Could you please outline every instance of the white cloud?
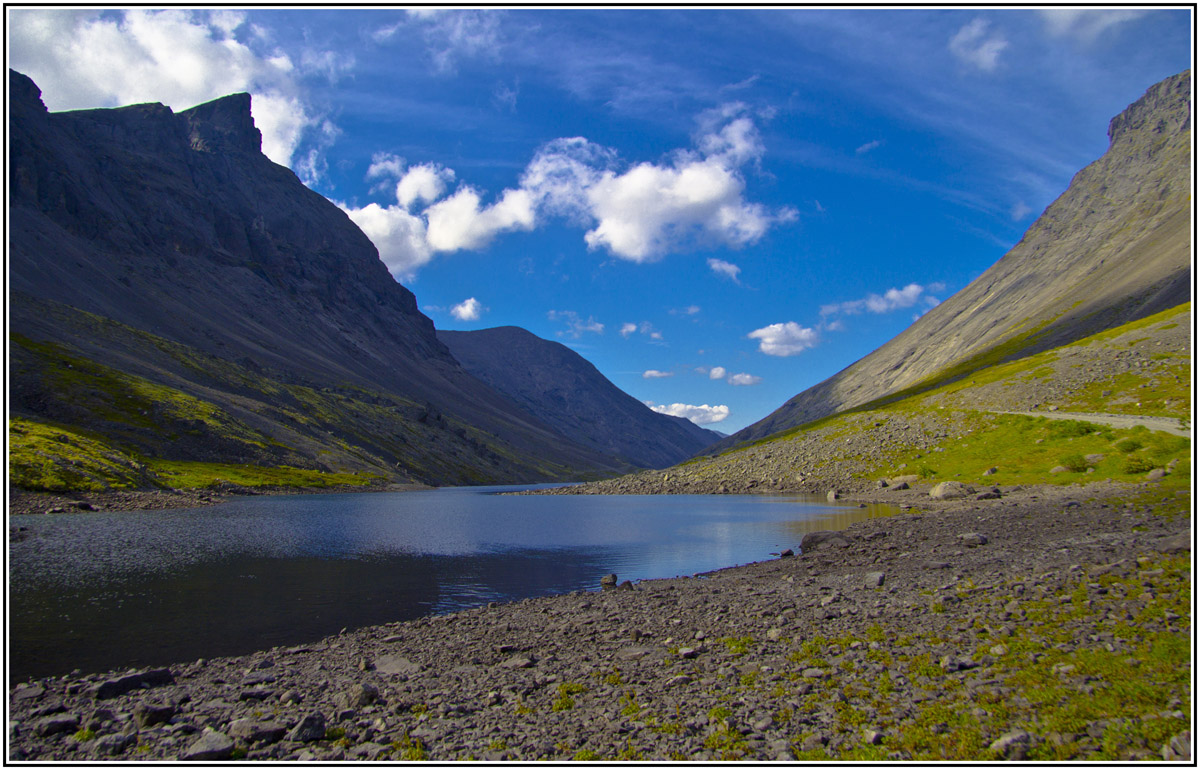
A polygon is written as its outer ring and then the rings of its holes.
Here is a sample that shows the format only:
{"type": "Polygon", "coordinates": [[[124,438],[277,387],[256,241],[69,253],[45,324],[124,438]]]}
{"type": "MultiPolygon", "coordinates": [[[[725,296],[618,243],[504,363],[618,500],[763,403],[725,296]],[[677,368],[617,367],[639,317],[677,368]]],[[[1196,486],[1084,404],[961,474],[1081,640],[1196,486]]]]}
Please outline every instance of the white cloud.
{"type": "Polygon", "coordinates": [[[741,268],[735,264],[716,258],[710,258],[706,261],[710,269],[719,275],[725,276],[735,283],[740,283],[739,276],[741,268]]]}
{"type": "MultiPolygon", "coordinates": [[[[346,61],[315,50],[306,51],[299,67],[281,50],[263,48],[264,42],[251,36],[255,48],[234,38],[234,33],[245,25],[245,13],[232,11],[130,10],[101,15],[99,11],[76,12],[53,9],[15,9],[8,12],[10,66],[30,76],[41,86],[48,109],[61,110],[116,106],[159,101],[177,111],[241,90],[252,94],[252,115],[263,137],[262,152],[278,164],[290,164],[305,133],[314,130],[320,143],[323,120],[304,99],[299,79],[306,74],[329,74],[347,67],[346,61]]],[[[302,158],[308,173],[319,173],[321,161],[310,153],[302,158]]]]}
{"type": "Polygon", "coordinates": [[[717,366],[708,371],[709,379],[718,380],[723,378],[726,376],[727,370],[723,367],[717,366]]]}
{"type": "Polygon", "coordinates": [[[627,338],[638,331],[638,325],[633,323],[624,323],[619,332],[623,338],[627,338]]]}
{"type": "Polygon", "coordinates": [[[513,230],[532,230],[535,222],[534,203],[527,190],[505,190],[498,202],[481,208],[480,194],[469,186],[464,186],[453,195],[428,207],[424,213],[428,223],[427,236],[430,247],[436,251],[455,251],[465,249],[479,249],[487,246],[497,233],[513,230]]]}
{"type": "Polygon", "coordinates": [[[803,327],[796,323],[790,322],[772,324],[754,331],[746,335],[752,339],[759,339],[759,351],[768,355],[784,357],[795,355],[807,349],[814,347],[819,341],[819,334],[815,329],[803,327]]]}
{"type": "Polygon", "coordinates": [[[1146,14],[1147,10],[1118,9],[1054,8],[1039,10],[1048,32],[1059,37],[1072,36],[1086,43],[1094,40],[1107,29],[1137,19],[1146,14]]]}
{"type": "Polygon", "coordinates": [[[431,203],[438,200],[444,193],[448,183],[454,180],[455,174],[453,170],[445,168],[437,164],[428,163],[411,167],[400,179],[396,187],[396,196],[399,204],[406,209],[411,209],[413,203],[420,201],[431,203]]]}
{"type": "Polygon", "coordinates": [[[854,315],[864,312],[879,314],[888,313],[900,309],[911,307],[919,302],[935,305],[939,302],[932,294],[944,290],[945,285],[939,282],[923,285],[911,283],[900,289],[892,287],[882,295],[871,293],[861,299],[823,305],[820,310],[822,317],[839,313],[854,315]]]}
{"type": "Polygon", "coordinates": [[[1019,201],[1012,206],[1010,213],[1011,217],[1014,222],[1020,221],[1028,216],[1033,210],[1023,201],[1019,201]]]}
{"type": "Polygon", "coordinates": [[[744,105],[735,104],[704,113],[700,120],[703,131],[695,140],[699,151],[676,150],[668,164],[640,163],[618,172],[615,152],[578,137],[554,140],[541,148],[522,177],[522,184],[548,212],[595,224],[584,236],[590,248],[604,248],[617,257],[640,263],[654,261],[669,252],[700,242],[712,241],[740,247],[758,240],[773,223],[794,220],[795,212],[787,208],[773,213],[763,206],[743,200],[745,183],[739,167],[760,158],[764,149],[753,121],[743,115],[744,105]]]}
{"type": "MultiPolygon", "coordinates": [[[[497,12],[484,10],[442,10],[425,8],[407,10],[407,16],[422,25],[426,43],[436,71],[447,74],[455,73],[459,59],[472,58],[497,59],[502,46],[497,12]]],[[[381,38],[385,30],[379,30],[376,34],[376,39],[386,39],[391,33],[381,38]]]]}
{"type": "Polygon", "coordinates": [[[569,336],[574,339],[578,339],[585,333],[591,333],[602,334],[606,325],[597,321],[590,315],[585,322],[575,311],[560,311],[552,310],[547,312],[547,318],[552,321],[565,321],[568,328],[557,333],[558,336],[569,336]]]}
{"type": "Polygon", "coordinates": [[[455,318],[461,321],[473,321],[478,320],[486,309],[475,297],[470,297],[462,302],[453,306],[450,311],[455,318]]]}
{"type": "Polygon", "coordinates": [[[655,405],[651,402],[645,402],[648,407],[656,412],[684,418],[689,420],[698,425],[704,425],[716,423],[722,421],[728,417],[730,413],[729,407],[725,405],[710,406],[706,404],[700,405],[692,405],[680,403],[675,403],[668,405],[655,405]]]}
{"type": "MultiPolygon", "coordinates": [[[[865,154],[881,146],[883,141],[877,140],[873,140],[856,148],[855,152],[860,155],[865,154]]],[[[818,203],[818,208],[820,209],[819,201],[818,203]]]]}
{"type": "Polygon", "coordinates": [[[745,386],[756,385],[762,381],[762,377],[745,373],[739,373],[728,376],[727,383],[736,386],[745,386]]]}
{"type": "Polygon", "coordinates": [[[634,334],[639,332],[644,335],[655,341],[661,341],[663,337],[662,333],[656,330],[650,322],[645,321],[638,324],[628,322],[623,324],[619,332],[623,338],[627,339],[634,334]]]}
{"type": "Polygon", "coordinates": [[[643,372],[642,377],[645,379],[653,379],[668,378],[674,376],[674,372],[666,372],[654,369],[650,369],[643,372]]]}
{"type": "Polygon", "coordinates": [[[407,281],[415,277],[416,271],[431,259],[432,253],[426,235],[426,225],[424,220],[397,206],[382,207],[373,202],[362,208],[351,208],[339,202],[339,206],[375,245],[383,262],[398,281],[407,281]]]}
{"type": "Polygon", "coordinates": [[[948,46],[951,53],[961,61],[988,72],[994,71],[998,65],[1000,55],[1009,44],[1000,33],[988,35],[989,22],[981,18],[976,18],[958,30],[950,40],[948,46]]]}
{"type": "MultiPolygon", "coordinates": [[[[367,179],[398,179],[395,190],[397,205],[391,217],[408,234],[425,238],[424,248],[407,239],[403,254],[421,254],[424,260],[402,259],[404,266],[419,267],[432,253],[485,248],[499,232],[535,229],[547,215],[563,217],[587,230],[583,238],[590,248],[603,248],[618,257],[636,262],[652,262],[668,252],[711,240],[736,247],[757,241],[772,224],[796,220],[797,212],[789,207],[773,211],[743,199],[744,182],[738,166],[758,159],[763,151],[758,134],[743,105],[736,104],[705,113],[700,121],[705,131],[696,139],[701,151],[676,151],[668,164],[641,163],[619,172],[616,152],[580,137],[558,138],[542,146],[523,171],[517,188],[504,190],[496,202],[485,206],[477,189],[465,184],[449,197],[442,198],[448,184],[456,178],[453,170],[429,163],[404,169],[404,159],[387,153],[374,155],[367,179]],[[411,212],[424,225],[422,230],[399,212],[411,212]]],[[[709,259],[710,268],[738,283],[739,267],[724,260],[709,259]]],[[[662,340],[661,332],[638,328],[653,339],[662,340]]],[[[398,225],[375,230],[396,233],[398,225]]],[[[377,183],[372,193],[386,188],[377,183]]]]}

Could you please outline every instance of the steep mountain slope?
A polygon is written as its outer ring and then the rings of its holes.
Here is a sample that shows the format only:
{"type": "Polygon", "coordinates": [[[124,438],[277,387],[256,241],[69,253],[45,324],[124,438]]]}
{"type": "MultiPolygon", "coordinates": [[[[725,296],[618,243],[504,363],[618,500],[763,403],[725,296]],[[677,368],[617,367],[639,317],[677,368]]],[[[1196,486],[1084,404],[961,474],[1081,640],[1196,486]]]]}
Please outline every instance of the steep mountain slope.
{"type": "Polygon", "coordinates": [[[472,374],[572,440],[603,453],[619,456],[641,467],[663,468],[690,457],[720,437],[684,419],[656,413],[609,382],[594,366],[566,346],[540,338],[523,329],[509,326],[475,331],[437,331],[438,338],[447,345],[456,359],[472,374]]]}
{"type": "Polygon", "coordinates": [[[622,465],[563,437],[463,370],[440,341],[410,292],[392,280],[372,244],[340,210],[262,154],[247,94],[226,97],[177,114],[160,104],[49,114],[33,81],[10,71],[10,253],[11,412],[91,433],[143,457],[302,466],[440,483],[563,478],[583,472],[611,472],[622,465]]]}
{"type": "Polygon", "coordinates": [[[1188,301],[1191,284],[1191,74],[1189,70],[1159,83],[1109,123],[1110,148],[1105,155],[1078,173],[1062,196],[1049,206],[1013,249],[975,281],[924,316],[887,344],[835,375],[789,400],[772,414],[709,449],[721,449],[758,438],[888,395],[966,375],[981,367],[1047,350],[1188,301]]]}

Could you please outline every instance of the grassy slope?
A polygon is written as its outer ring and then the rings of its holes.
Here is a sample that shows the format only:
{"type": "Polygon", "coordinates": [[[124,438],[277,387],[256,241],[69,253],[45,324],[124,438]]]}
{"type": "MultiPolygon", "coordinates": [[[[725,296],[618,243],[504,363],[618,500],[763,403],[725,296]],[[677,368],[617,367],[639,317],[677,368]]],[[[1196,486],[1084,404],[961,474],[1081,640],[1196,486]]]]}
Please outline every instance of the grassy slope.
{"type": "Polygon", "coordinates": [[[572,468],[533,461],[495,437],[420,404],[389,394],[369,392],[353,386],[319,387],[294,382],[189,348],[92,314],[58,308],[99,337],[136,352],[136,360],[160,362],[150,379],[102,365],[63,345],[10,334],[12,371],[23,396],[17,402],[36,405],[36,410],[16,410],[9,423],[9,479],[21,489],[62,492],[161,487],[184,488],[209,487],[226,480],[244,486],[320,487],[387,480],[456,483],[571,477],[572,468]]]}
{"type": "MultiPolygon", "coordinates": [[[[986,479],[989,484],[1066,484],[1105,479],[1128,482],[1141,481],[1148,470],[1177,462],[1164,484],[1185,489],[1190,483],[1190,440],[1140,428],[1120,429],[1089,423],[989,413],[985,399],[969,398],[988,386],[1020,385],[1024,380],[1053,378],[1052,363],[1084,348],[1111,348],[1114,352],[1129,345],[1128,340],[1140,341],[1179,326],[1180,317],[1192,309],[1186,304],[1063,347],[975,371],[965,380],[958,367],[896,396],[891,396],[764,438],[750,446],[761,446],[803,438],[819,431],[824,439],[836,438],[869,423],[885,422],[893,415],[915,416],[939,412],[949,417],[966,432],[932,451],[904,450],[879,453],[860,477],[869,478],[916,473],[926,478],[980,481],[982,472],[996,466],[997,472],[986,479]],[[1068,472],[1050,473],[1056,466],[1067,466],[1068,472]],[[1103,459],[1087,461],[1087,455],[1104,454],[1103,459]],[[974,408],[954,407],[970,403],[974,408]]],[[[1164,352],[1147,370],[1110,375],[1071,393],[1056,405],[1065,411],[1090,411],[1175,417],[1190,423],[1190,355],[1164,352]]],[[[724,454],[737,454],[738,447],[724,454]]]]}

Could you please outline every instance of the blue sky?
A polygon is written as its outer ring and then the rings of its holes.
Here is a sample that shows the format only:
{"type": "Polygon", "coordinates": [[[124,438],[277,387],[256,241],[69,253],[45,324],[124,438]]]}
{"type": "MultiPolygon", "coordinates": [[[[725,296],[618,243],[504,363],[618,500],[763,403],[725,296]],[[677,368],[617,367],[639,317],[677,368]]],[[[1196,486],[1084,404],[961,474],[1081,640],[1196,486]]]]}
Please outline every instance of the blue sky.
{"type": "Polygon", "coordinates": [[[440,329],[473,329],[512,324],[573,347],[628,394],[724,432],[740,429],[884,343],[999,259],[1079,170],[1105,152],[1107,122],[1156,82],[1191,66],[1191,10],[1077,9],[462,10],[394,9],[39,10],[8,7],[9,66],[33,77],[52,111],[157,101],[179,110],[228,93],[249,90],[267,154],[347,211],[377,245],[385,262],[440,329]]]}

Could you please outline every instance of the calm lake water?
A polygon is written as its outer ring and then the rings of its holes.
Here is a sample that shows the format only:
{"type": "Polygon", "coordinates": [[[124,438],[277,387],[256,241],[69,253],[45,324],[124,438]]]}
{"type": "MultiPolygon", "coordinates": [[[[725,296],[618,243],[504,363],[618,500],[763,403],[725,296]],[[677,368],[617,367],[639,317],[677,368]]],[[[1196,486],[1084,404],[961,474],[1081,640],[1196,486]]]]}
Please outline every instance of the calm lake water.
{"type": "Polygon", "coordinates": [[[312,641],[340,630],[413,618],[499,601],[595,588],[605,573],[634,581],[694,574],[764,559],[799,542],[807,531],[842,528],[855,521],[892,512],[888,507],[840,507],[799,496],[502,496],[494,493],[527,487],[453,488],[422,492],[260,497],[241,498],[213,507],[167,511],[10,517],[10,531],[24,526],[23,538],[9,543],[9,682],[70,672],[165,664],[312,641]]]}

